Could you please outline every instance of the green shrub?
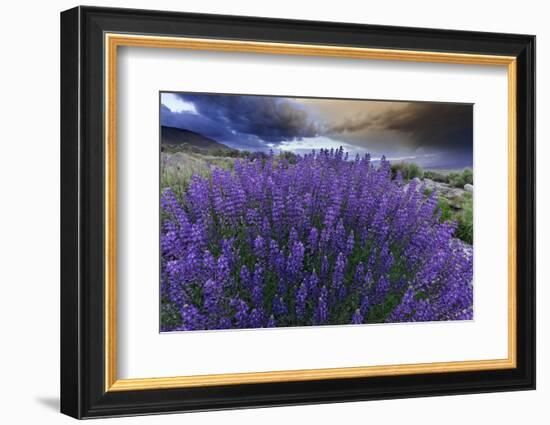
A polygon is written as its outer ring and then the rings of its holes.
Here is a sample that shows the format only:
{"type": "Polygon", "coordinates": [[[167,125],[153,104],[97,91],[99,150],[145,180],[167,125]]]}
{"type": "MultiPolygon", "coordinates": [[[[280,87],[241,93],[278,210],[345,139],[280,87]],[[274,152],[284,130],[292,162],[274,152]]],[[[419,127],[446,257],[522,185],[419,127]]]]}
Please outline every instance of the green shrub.
{"type": "Polygon", "coordinates": [[[461,173],[453,172],[448,174],[448,183],[453,186],[459,188],[461,188],[465,185],[463,177],[461,173]]]}
{"type": "Polygon", "coordinates": [[[427,170],[429,171],[424,171],[424,178],[426,178],[437,182],[444,183],[448,183],[448,179],[447,175],[444,174],[436,171],[431,171],[427,170]]]}
{"type": "Polygon", "coordinates": [[[448,183],[455,187],[459,188],[463,188],[465,184],[473,184],[473,172],[470,168],[466,168],[461,172],[453,172],[448,174],[448,183]]]}
{"type": "Polygon", "coordinates": [[[391,168],[392,172],[392,177],[396,177],[398,170],[400,173],[404,180],[409,180],[413,179],[417,177],[421,180],[424,176],[424,172],[421,166],[415,163],[401,162],[392,164],[391,168]]]}
{"type": "Polygon", "coordinates": [[[446,174],[440,172],[429,170],[424,172],[424,178],[427,178],[437,182],[450,184],[455,187],[462,188],[466,184],[473,184],[473,172],[471,168],[466,168],[460,172],[453,172],[446,174]]]}
{"type": "Polygon", "coordinates": [[[441,222],[446,221],[452,220],[454,215],[453,210],[448,200],[444,197],[440,196],[438,200],[438,207],[441,211],[441,215],[440,220],[441,222]]]}
{"type": "Polygon", "coordinates": [[[298,157],[297,159],[297,155],[290,151],[283,151],[281,152],[280,152],[279,156],[281,159],[285,159],[291,164],[296,164],[298,157]]]}
{"type": "Polygon", "coordinates": [[[438,200],[438,206],[441,212],[440,221],[455,221],[457,225],[454,236],[469,244],[473,244],[473,200],[471,194],[465,193],[460,200],[461,209],[458,210],[452,207],[449,201],[441,195],[438,200]]]}
{"type": "Polygon", "coordinates": [[[460,239],[469,244],[473,244],[473,204],[471,196],[470,198],[465,198],[462,211],[457,215],[457,228],[455,232],[455,237],[460,239]]]}
{"type": "Polygon", "coordinates": [[[473,186],[473,170],[469,168],[465,168],[462,173],[465,183],[472,184],[473,186]]]}

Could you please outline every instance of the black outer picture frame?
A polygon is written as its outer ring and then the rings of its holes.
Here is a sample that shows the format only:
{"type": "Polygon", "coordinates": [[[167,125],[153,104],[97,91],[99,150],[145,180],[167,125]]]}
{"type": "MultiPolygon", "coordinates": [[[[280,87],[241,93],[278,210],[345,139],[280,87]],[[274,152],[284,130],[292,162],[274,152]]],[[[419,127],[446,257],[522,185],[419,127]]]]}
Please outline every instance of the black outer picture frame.
{"type": "Polygon", "coordinates": [[[76,418],[81,418],[319,403],[535,389],[535,36],[488,33],[274,19],[87,7],[78,7],[61,13],[61,412],[76,418]],[[254,384],[155,390],[105,392],[104,379],[104,164],[104,69],[104,51],[103,36],[105,32],[112,32],[292,43],[515,56],[517,62],[517,368],[472,372],[459,372],[295,382],[254,384]]]}

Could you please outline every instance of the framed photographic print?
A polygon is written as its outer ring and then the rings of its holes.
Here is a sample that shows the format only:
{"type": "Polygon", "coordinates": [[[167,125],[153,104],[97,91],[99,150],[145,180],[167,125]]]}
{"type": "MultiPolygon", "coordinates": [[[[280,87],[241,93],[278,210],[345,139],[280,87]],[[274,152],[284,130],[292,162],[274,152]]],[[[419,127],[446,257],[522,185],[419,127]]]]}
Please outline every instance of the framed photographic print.
{"type": "Polygon", "coordinates": [[[530,389],[535,388],[535,233],[534,36],[86,7],[78,7],[61,13],[61,193],[62,197],[61,366],[61,412],[80,418],[530,389]]]}

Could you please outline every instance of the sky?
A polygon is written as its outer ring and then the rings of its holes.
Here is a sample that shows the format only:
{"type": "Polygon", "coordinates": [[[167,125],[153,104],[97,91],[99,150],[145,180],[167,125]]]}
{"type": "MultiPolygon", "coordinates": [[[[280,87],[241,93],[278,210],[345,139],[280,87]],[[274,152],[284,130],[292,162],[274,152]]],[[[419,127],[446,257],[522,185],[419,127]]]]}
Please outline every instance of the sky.
{"type": "Polygon", "coordinates": [[[467,104],[424,102],[363,100],[216,94],[182,93],[162,92],[161,96],[160,115],[161,125],[190,130],[239,150],[260,151],[291,151],[298,154],[310,153],[312,149],[337,148],[341,146],[353,157],[358,154],[370,153],[374,160],[384,156],[391,161],[415,162],[427,169],[459,169],[473,166],[473,105],[467,104]]]}

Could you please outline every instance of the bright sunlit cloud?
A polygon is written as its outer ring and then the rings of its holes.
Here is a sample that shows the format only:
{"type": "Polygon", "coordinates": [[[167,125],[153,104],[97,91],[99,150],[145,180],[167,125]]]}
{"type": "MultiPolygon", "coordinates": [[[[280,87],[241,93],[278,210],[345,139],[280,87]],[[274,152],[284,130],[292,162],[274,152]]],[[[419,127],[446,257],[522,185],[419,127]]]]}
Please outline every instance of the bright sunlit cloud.
{"type": "Polygon", "coordinates": [[[179,97],[172,93],[161,93],[161,103],[171,110],[170,111],[174,113],[189,112],[197,115],[197,112],[194,104],[190,102],[185,102],[179,97]]]}
{"type": "Polygon", "coordinates": [[[342,147],[347,150],[350,150],[351,146],[347,144],[332,139],[328,137],[320,136],[318,137],[304,138],[300,140],[296,140],[284,141],[277,144],[271,143],[267,144],[274,149],[286,151],[297,152],[307,150],[334,149],[342,147]]]}

